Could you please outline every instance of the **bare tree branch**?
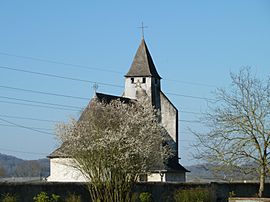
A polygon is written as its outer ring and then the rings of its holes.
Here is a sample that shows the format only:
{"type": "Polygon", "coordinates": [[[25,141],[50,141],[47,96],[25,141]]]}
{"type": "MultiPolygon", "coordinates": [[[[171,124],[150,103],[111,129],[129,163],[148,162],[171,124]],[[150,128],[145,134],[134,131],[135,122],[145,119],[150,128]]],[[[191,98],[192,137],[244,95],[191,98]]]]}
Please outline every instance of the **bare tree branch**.
{"type": "Polygon", "coordinates": [[[193,131],[197,138],[197,143],[194,145],[199,152],[196,157],[218,165],[227,167],[229,165],[235,168],[246,168],[249,163],[257,166],[251,168],[260,174],[260,183],[259,196],[262,196],[264,188],[265,179],[269,171],[270,151],[270,78],[265,82],[254,77],[251,73],[249,68],[244,68],[237,74],[231,74],[232,84],[229,90],[222,88],[217,89],[215,92],[217,102],[209,104],[209,110],[202,118],[209,129],[209,131],[203,134],[193,131]]]}

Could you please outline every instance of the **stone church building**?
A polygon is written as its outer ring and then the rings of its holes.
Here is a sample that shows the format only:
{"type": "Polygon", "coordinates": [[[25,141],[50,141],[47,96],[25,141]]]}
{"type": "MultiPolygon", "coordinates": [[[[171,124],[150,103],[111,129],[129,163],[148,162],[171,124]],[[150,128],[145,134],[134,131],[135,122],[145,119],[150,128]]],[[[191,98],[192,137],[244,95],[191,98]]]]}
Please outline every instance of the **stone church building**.
{"type": "MultiPolygon", "coordinates": [[[[93,99],[106,102],[110,102],[111,100],[118,99],[128,101],[137,99],[141,96],[148,96],[153,106],[161,112],[161,124],[166,130],[170,137],[172,146],[175,151],[175,155],[161,168],[154,168],[145,180],[149,181],[184,182],[186,179],[186,172],[188,172],[179,162],[178,153],[179,143],[178,128],[178,110],[171,102],[161,90],[161,78],[156,69],[153,61],[144,39],[142,39],[131,66],[125,77],[125,88],[122,96],[117,96],[99,93],[96,92],[93,99]]],[[[71,166],[69,164],[70,159],[62,155],[61,154],[62,146],[57,149],[48,156],[50,160],[50,175],[47,180],[50,181],[65,181],[80,182],[85,180],[82,174],[77,170],[71,166]]]]}

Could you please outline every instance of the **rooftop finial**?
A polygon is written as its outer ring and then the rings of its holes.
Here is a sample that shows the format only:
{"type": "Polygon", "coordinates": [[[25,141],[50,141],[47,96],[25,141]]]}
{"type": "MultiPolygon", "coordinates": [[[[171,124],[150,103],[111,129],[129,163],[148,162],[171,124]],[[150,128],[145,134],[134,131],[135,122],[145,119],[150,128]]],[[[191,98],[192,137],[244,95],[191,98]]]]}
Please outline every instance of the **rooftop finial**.
{"type": "Polygon", "coordinates": [[[141,27],[137,27],[140,28],[142,31],[142,37],[144,40],[144,29],[147,28],[148,28],[148,26],[144,26],[143,21],[141,27]]]}
{"type": "Polygon", "coordinates": [[[94,91],[94,93],[95,95],[98,88],[98,84],[95,82],[92,87],[94,91]]]}

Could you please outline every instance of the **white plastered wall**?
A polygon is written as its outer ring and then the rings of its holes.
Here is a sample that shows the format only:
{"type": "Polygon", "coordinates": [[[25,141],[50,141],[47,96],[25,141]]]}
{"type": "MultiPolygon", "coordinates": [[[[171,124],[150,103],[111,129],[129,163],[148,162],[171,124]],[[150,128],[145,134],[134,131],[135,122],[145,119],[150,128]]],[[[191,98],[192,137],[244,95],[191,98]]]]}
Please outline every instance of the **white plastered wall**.
{"type": "Polygon", "coordinates": [[[50,175],[47,179],[47,181],[58,182],[85,182],[86,180],[82,173],[77,169],[74,166],[74,162],[72,159],[68,158],[54,158],[50,159],[50,175]]]}
{"type": "Polygon", "coordinates": [[[176,142],[177,138],[177,126],[176,128],[177,122],[177,111],[165,95],[161,92],[160,94],[161,104],[161,110],[162,124],[173,140],[176,142]]]}
{"type": "Polygon", "coordinates": [[[151,96],[151,77],[128,77],[126,78],[125,79],[125,87],[123,96],[132,99],[136,99],[136,83],[140,83],[141,88],[145,90],[148,96],[151,96]],[[142,83],[143,78],[147,79],[145,83],[142,83]],[[134,83],[131,82],[131,78],[135,79],[134,80],[134,83]]]}
{"type": "Polygon", "coordinates": [[[153,173],[148,175],[147,177],[147,181],[150,182],[184,182],[186,181],[185,172],[165,172],[167,173],[163,173],[163,177],[160,173],[153,173]]]}
{"type": "MultiPolygon", "coordinates": [[[[147,176],[147,181],[150,182],[161,182],[161,175],[158,173],[152,173],[147,176]]],[[[165,178],[164,177],[163,175],[163,182],[165,178]]]]}
{"type": "MultiPolygon", "coordinates": [[[[86,179],[80,171],[74,167],[74,161],[71,160],[73,159],[67,158],[54,158],[50,159],[50,167],[51,173],[49,177],[48,176],[47,181],[54,182],[86,182],[86,179]]],[[[160,173],[152,173],[147,176],[147,181],[150,182],[185,182],[186,178],[185,177],[185,173],[174,173],[166,172],[168,173],[163,173],[163,177],[160,173]]]]}

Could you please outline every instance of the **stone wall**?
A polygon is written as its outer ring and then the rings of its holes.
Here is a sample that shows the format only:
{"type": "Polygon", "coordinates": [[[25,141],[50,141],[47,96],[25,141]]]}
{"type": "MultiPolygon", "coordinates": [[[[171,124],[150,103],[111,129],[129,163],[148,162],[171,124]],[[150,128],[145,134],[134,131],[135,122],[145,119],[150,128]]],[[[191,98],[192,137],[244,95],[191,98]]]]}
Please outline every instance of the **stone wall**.
{"type": "Polygon", "coordinates": [[[83,202],[88,202],[90,201],[90,197],[87,190],[87,186],[85,184],[81,183],[67,183],[45,182],[34,182],[30,183],[24,182],[4,182],[0,183],[0,197],[4,194],[9,193],[18,197],[18,202],[29,202],[33,201],[33,197],[37,195],[39,193],[43,191],[50,195],[52,194],[56,194],[61,196],[61,198],[65,198],[69,193],[72,194],[80,195],[82,199],[83,202]]]}
{"type": "MultiPolygon", "coordinates": [[[[138,196],[140,192],[147,192],[151,193],[155,202],[173,202],[173,195],[176,190],[182,189],[205,188],[210,190],[213,194],[218,202],[228,201],[229,192],[235,191],[236,196],[250,197],[254,196],[257,192],[259,187],[259,183],[174,183],[147,182],[143,183],[137,183],[134,189],[134,193],[137,193],[138,196]]],[[[56,194],[61,196],[61,198],[65,198],[69,193],[79,195],[82,197],[82,202],[89,202],[90,198],[87,190],[87,186],[83,183],[64,183],[46,182],[28,183],[24,182],[16,183],[15,182],[9,183],[2,182],[0,185],[0,195],[7,193],[16,194],[19,198],[21,202],[29,202],[33,201],[33,197],[42,191],[44,191],[49,194],[56,194]]],[[[270,184],[266,184],[265,189],[265,196],[270,198],[270,184]]]]}

